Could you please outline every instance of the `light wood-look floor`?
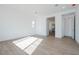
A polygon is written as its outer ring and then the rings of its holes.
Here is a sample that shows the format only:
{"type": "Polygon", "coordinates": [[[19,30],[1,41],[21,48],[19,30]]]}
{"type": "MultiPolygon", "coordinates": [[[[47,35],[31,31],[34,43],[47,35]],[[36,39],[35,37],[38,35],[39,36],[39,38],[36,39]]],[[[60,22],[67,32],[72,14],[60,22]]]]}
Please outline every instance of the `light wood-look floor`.
{"type": "MultiPolygon", "coordinates": [[[[78,55],[79,53],[79,44],[78,44],[72,39],[66,37],[62,39],[55,39],[53,36],[45,37],[44,38],[39,36],[36,36],[37,37],[44,39],[42,41],[33,52],[32,55],[78,55]]],[[[15,40],[9,40],[11,41],[6,41],[0,42],[0,55],[28,55],[28,53],[18,47],[14,44],[13,45],[13,41],[17,41],[15,40]]],[[[20,40],[19,38],[18,40],[20,40]]],[[[34,46],[35,46],[35,45],[34,44],[34,46]]],[[[33,49],[33,46],[32,47],[33,49]]],[[[35,36],[34,36],[34,37],[35,37],[35,36]]]]}

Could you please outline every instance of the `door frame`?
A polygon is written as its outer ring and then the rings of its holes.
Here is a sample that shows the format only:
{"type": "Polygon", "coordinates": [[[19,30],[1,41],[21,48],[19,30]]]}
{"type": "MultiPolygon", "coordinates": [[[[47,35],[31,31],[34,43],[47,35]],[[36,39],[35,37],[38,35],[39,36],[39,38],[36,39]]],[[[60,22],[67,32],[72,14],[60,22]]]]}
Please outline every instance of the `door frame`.
{"type": "MultiPolygon", "coordinates": [[[[46,20],[46,27],[47,37],[49,34],[49,27],[48,22],[48,18],[49,18],[51,17],[47,17],[46,20]]],[[[55,16],[50,16],[53,17],[55,18],[55,16]]],[[[55,23],[56,23],[56,22],[55,21],[55,23]]]]}
{"type": "Polygon", "coordinates": [[[75,27],[76,29],[75,25],[76,23],[75,14],[74,17],[74,41],[75,39],[75,35],[76,33],[75,32],[75,27]]]}

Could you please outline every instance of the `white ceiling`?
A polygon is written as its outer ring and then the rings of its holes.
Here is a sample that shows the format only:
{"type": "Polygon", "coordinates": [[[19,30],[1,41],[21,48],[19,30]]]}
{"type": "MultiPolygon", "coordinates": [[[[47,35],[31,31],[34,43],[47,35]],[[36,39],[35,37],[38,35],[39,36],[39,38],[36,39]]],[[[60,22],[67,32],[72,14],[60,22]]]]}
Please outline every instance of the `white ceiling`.
{"type": "Polygon", "coordinates": [[[4,5],[6,4],[2,5],[0,5],[1,6],[8,8],[9,8],[9,7],[14,9],[18,11],[19,12],[23,11],[23,9],[26,13],[26,11],[33,14],[47,15],[50,15],[51,14],[60,12],[65,11],[71,10],[75,9],[78,5],[77,4],[74,8],[72,5],[73,4],[57,4],[59,5],[55,4],[16,4],[18,5],[13,4],[9,5],[11,4],[4,5]],[[18,9],[20,10],[17,10],[18,9]],[[29,11],[30,11],[31,12],[29,12],[29,11]]]}
{"type": "Polygon", "coordinates": [[[64,11],[72,10],[76,8],[78,6],[73,7],[72,4],[60,4],[56,6],[56,4],[45,4],[43,5],[35,5],[36,13],[44,15],[55,13],[61,12],[64,11]]]}

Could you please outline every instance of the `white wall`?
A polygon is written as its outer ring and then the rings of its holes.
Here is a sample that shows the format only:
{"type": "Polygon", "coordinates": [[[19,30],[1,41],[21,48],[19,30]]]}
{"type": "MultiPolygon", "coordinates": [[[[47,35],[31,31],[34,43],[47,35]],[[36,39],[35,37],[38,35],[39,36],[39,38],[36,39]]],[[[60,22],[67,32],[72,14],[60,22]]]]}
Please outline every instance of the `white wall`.
{"type": "Polygon", "coordinates": [[[31,34],[31,35],[35,34],[35,28],[36,27],[32,28],[32,21],[36,20],[35,19],[35,15],[33,13],[32,8],[30,8],[30,5],[0,5],[0,41],[11,39],[18,38],[29,35],[31,34]]]}
{"type": "Polygon", "coordinates": [[[79,44],[79,6],[76,10],[76,40],[79,44]]]}
{"type": "Polygon", "coordinates": [[[40,35],[47,36],[46,31],[46,19],[45,18],[41,16],[37,16],[36,23],[36,34],[40,35]]]}
{"type": "Polygon", "coordinates": [[[63,25],[62,20],[62,15],[61,14],[57,14],[56,16],[55,14],[55,37],[58,38],[62,38],[63,36],[63,27],[62,23],[63,25]]]}

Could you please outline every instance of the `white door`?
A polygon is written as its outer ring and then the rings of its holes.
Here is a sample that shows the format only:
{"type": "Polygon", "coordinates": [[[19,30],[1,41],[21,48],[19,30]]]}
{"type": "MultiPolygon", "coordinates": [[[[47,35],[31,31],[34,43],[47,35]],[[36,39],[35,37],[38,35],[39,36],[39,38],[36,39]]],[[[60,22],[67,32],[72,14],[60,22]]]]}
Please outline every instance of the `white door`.
{"type": "Polygon", "coordinates": [[[64,18],[64,36],[68,36],[73,38],[74,40],[74,15],[66,15],[64,18]]]}

